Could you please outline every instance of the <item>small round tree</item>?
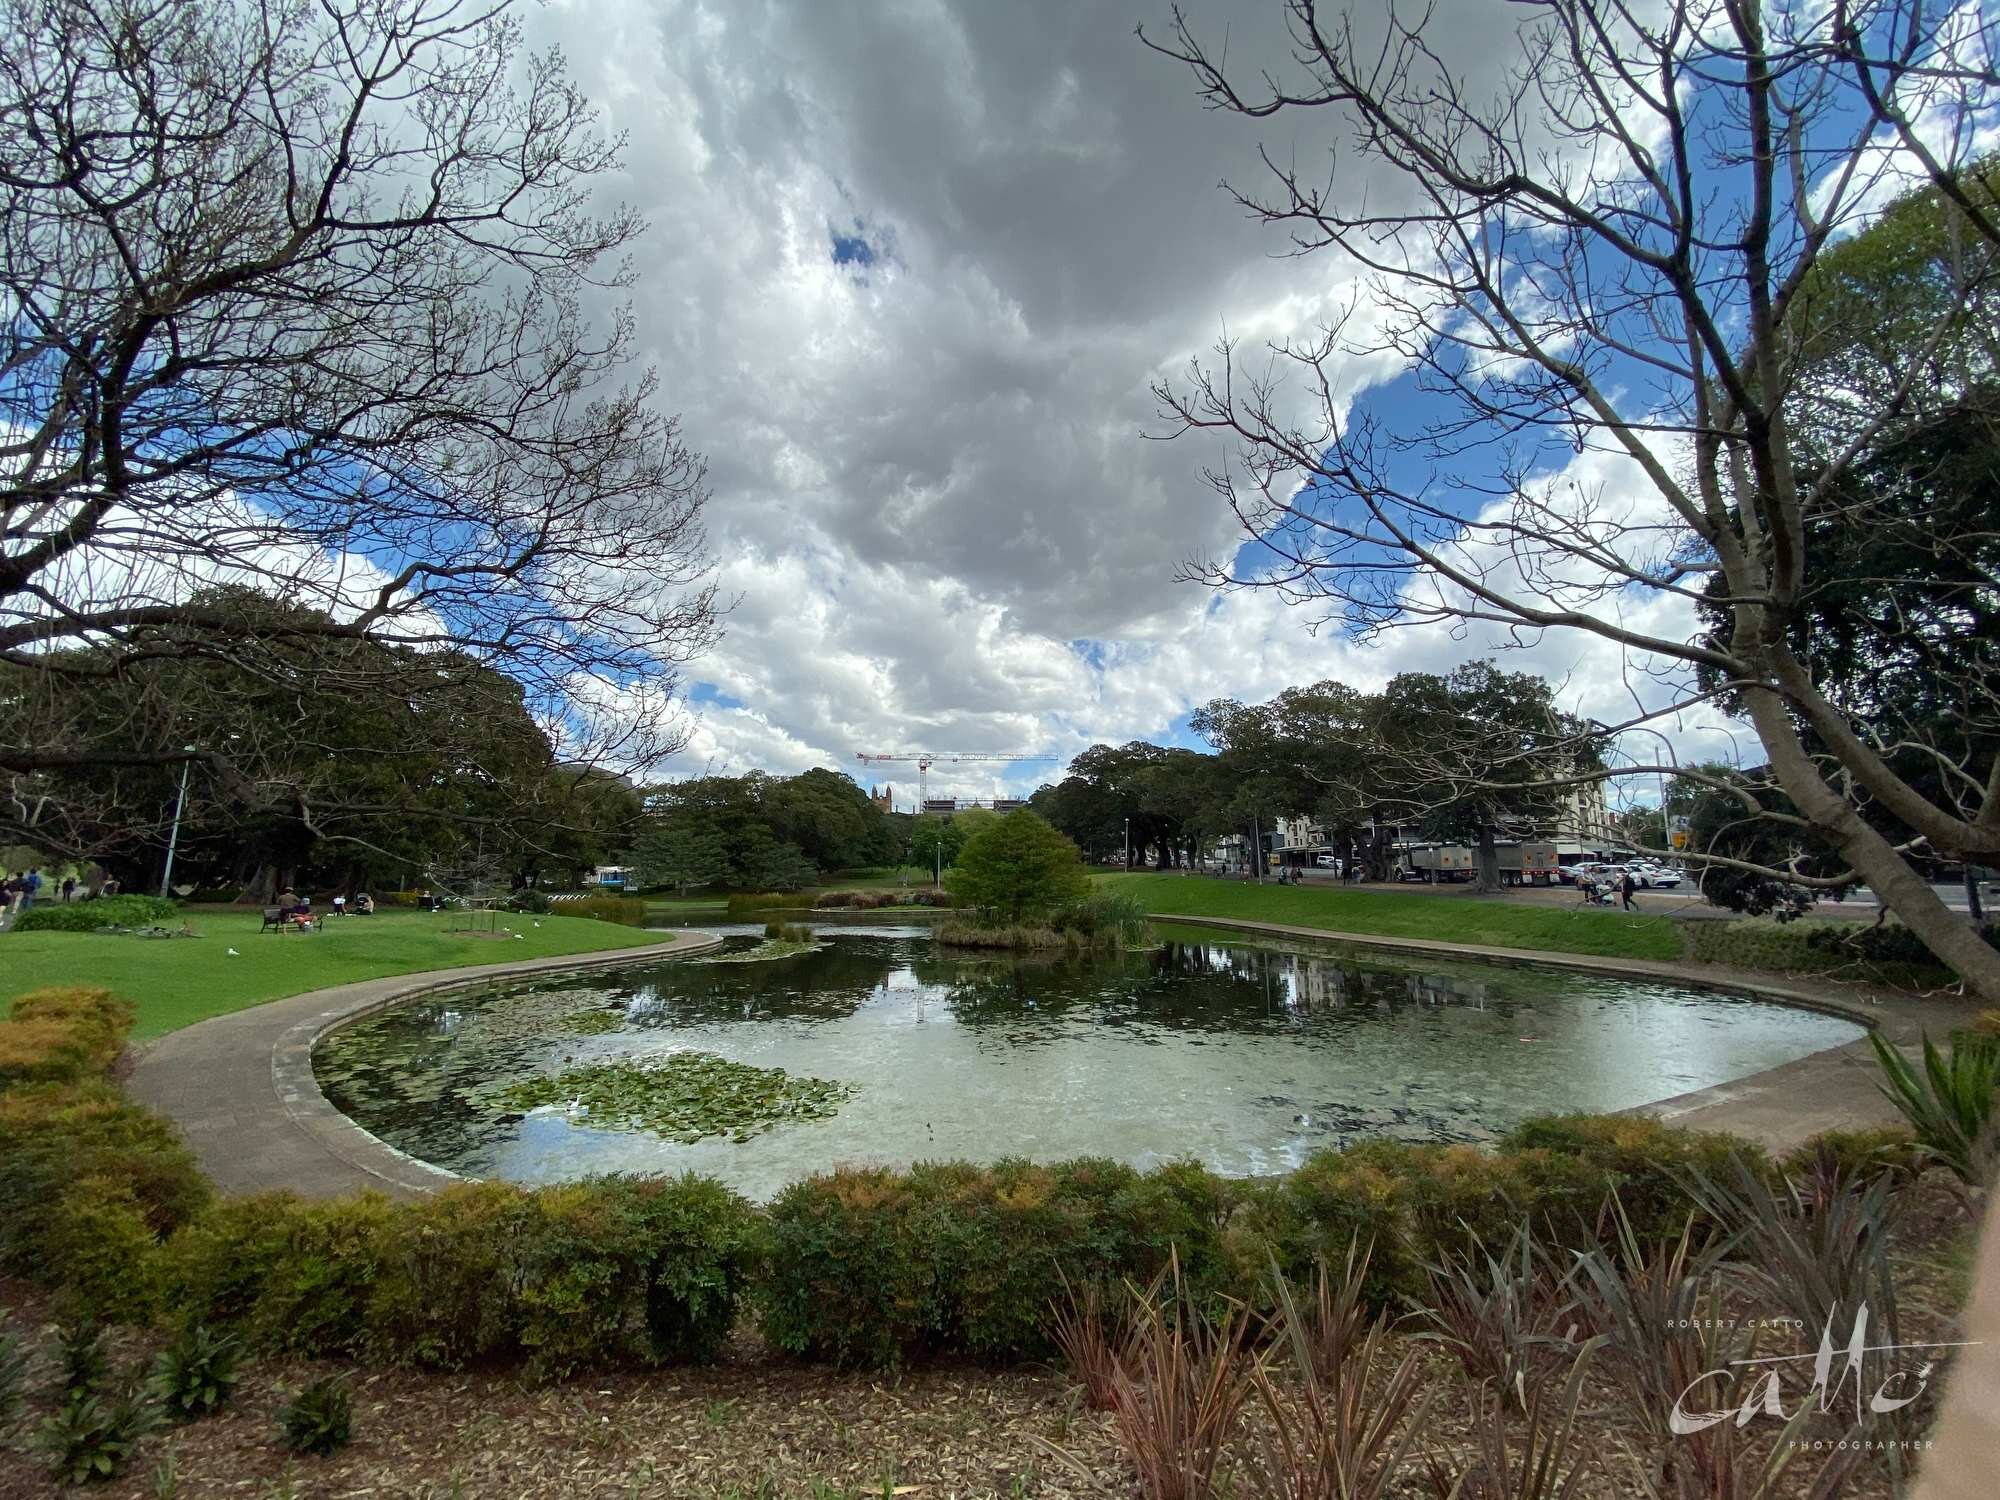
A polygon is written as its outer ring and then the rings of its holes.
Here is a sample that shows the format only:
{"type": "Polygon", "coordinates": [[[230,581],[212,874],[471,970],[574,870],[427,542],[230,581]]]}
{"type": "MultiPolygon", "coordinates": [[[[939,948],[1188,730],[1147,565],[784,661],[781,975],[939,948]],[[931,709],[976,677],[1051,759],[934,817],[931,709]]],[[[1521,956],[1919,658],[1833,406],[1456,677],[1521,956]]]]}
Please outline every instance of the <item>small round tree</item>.
{"type": "Polygon", "coordinates": [[[1076,845],[1033,812],[1023,809],[986,823],[966,841],[946,879],[946,886],[959,903],[983,911],[991,920],[1017,923],[1046,915],[1089,894],[1089,880],[1076,845]]]}

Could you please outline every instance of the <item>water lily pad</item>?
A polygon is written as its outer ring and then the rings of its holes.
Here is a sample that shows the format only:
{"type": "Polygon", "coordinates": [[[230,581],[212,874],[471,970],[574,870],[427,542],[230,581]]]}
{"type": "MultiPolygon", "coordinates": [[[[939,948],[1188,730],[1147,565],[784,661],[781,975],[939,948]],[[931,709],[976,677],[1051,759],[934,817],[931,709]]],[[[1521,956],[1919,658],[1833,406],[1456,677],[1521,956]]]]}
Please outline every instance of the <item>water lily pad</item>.
{"type": "Polygon", "coordinates": [[[740,1142],[784,1122],[828,1118],[858,1087],[850,1083],[793,1076],[778,1068],[760,1068],[704,1052],[683,1052],[653,1061],[585,1065],[508,1084],[486,1092],[482,1097],[494,1109],[523,1110],[559,1105],[584,1112],[594,1127],[647,1131],[686,1145],[719,1134],[740,1142]]]}
{"type": "Polygon", "coordinates": [[[767,940],[750,949],[689,961],[698,964],[727,964],[757,962],[789,957],[819,951],[825,944],[816,942],[808,943],[774,940],[767,940]]]}

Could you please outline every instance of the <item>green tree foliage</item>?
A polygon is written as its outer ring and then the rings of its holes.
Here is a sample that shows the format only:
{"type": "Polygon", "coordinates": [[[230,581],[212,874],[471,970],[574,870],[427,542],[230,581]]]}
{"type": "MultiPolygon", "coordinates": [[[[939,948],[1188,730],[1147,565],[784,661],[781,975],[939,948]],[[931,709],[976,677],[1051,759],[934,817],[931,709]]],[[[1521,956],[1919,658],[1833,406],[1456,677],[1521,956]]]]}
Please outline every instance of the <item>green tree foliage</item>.
{"type": "MultiPolygon", "coordinates": [[[[1987,793],[1980,769],[2000,758],[2000,594],[2000,305],[1989,279],[1965,283],[1965,226],[1934,188],[1900,198],[1870,226],[1824,254],[1800,290],[1803,351],[1787,412],[1801,474],[1826,486],[1826,499],[1804,522],[1816,576],[1786,625],[1790,648],[1811,665],[1820,692],[1869,737],[1888,768],[1929,803],[1977,818],[1987,793]],[[1902,412],[1863,456],[1841,461],[1867,410],[1902,412]]],[[[1803,871],[1831,880],[1840,864],[1787,797],[1760,791],[1779,827],[1760,835],[1762,842],[1799,855],[1803,871]]],[[[1702,616],[1715,641],[1727,646],[1735,634],[1726,585],[1719,577],[1708,588],[1702,616]]],[[[1911,844],[1917,832],[1879,800],[1868,800],[1860,814],[1894,844],[1911,844]]],[[[1978,203],[1996,202],[1996,166],[1988,161],[1964,175],[1964,186],[1978,203]]],[[[1811,753],[1828,757],[1831,742],[1808,718],[1795,715],[1794,729],[1811,753]]],[[[1726,676],[1710,669],[1704,683],[1740,709],[1742,697],[1726,676]]],[[[1776,883],[1724,876],[1719,884],[1759,896],[1776,883]]],[[[1785,898],[1801,906],[1812,899],[1813,887],[1793,882],[1785,898]]],[[[1930,873],[1921,845],[1913,858],[1930,873]]]]}
{"type": "Polygon", "coordinates": [[[909,862],[928,871],[940,871],[954,865],[967,836],[967,824],[958,816],[948,818],[937,814],[922,814],[912,819],[907,840],[909,862]]]}
{"type": "Polygon", "coordinates": [[[691,820],[649,821],[633,846],[632,861],[638,868],[638,883],[643,887],[669,887],[680,893],[723,882],[731,867],[728,851],[718,830],[691,820]]]}
{"type": "Polygon", "coordinates": [[[817,768],[787,779],[756,771],[740,777],[707,776],[648,788],[643,794],[644,809],[631,848],[643,883],[685,890],[711,884],[739,890],[797,890],[828,871],[900,857],[900,833],[851,777],[817,768]]]}
{"type": "Polygon", "coordinates": [[[956,900],[999,922],[1016,923],[1044,916],[1089,894],[1089,879],[1075,844],[1030,810],[1021,809],[989,822],[968,838],[945,882],[956,900]]]}
{"type": "Polygon", "coordinates": [[[228,660],[197,649],[180,623],[134,630],[128,643],[144,656],[115,673],[99,672],[88,652],[70,652],[33,674],[0,667],[0,738],[29,733],[59,711],[71,740],[128,746],[135,759],[129,766],[92,759],[42,775],[64,820],[58,843],[90,850],[131,886],[156,882],[166,840],[161,812],[177,802],[181,767],[164,757],[192,748],[175,873],[194,883],[268,891],[280,884],[408,885],[475,845],[520,881],[557,869],[566,877],[623,844],[638,806],[633,791],[613,775],[558,761],[518,681],[458,652],[399,649],[356,637],[323,637],[327,617],[240,589],[215,589],[199,596],[205,607],[228,614],[252,644],[228,660]],[[60,677],[59,704],[45,701],[60,677]]]}
{"type": "Polygon", "coordinates": [[[1491,890],[1499,887],[1497,838],[1532,836],[1548,828],[1560,811],[1561,779],[1601,768],[1601,753],[1580,720],[1557,709],[1550,683],[1531,674],[1502,672],[1489,661],[1472,661],[1445,675],[1407,672],[1391,680],[1374,704],[1375,755],[1371,768],[1377,794],[1401,820],[1416,824],[1427,838],[1468,843],[1477,849],[1480,885],[1491,890]]]}
{"type": "Polygon", "coordinates": [[[1214,796],[1211,760],[1195,751],[1134,741],[1121,746],[1096,745],[1076,757],[1063,784],[1038,791],[1032,805],[1095,859],[1121,857],[1128,830],[1135,863],[1151,863],[1163,869],[1191,861],[1196,843],[1210,828],[1207,813],[1214,796]]]}

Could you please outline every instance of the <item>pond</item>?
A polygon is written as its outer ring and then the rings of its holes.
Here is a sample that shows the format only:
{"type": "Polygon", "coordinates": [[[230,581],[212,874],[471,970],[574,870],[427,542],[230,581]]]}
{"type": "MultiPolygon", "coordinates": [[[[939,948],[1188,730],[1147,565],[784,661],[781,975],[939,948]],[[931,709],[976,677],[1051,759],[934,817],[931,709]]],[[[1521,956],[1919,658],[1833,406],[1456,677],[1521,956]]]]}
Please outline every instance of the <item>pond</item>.
{"type": "MultiPolygon", "coordinates": [[[[418,1000],[353,1022],[320,1042],[314,1068],[331,1102],[399,1150],[466,1175],[540,1183],[612,1171],[712,1173],[760,1200],[799,1177],[843,1163],[1109,1155],[1141,1166],[1189,1155],[1230,1176],[1288,1171],[1313,1150],[1371,1137],[1444,1142],[1491,1138],[1529,1115],[1562,1110],[1616,1111],[1737,1078],[1859,1037],[1860,1026],[1828,1015],[1664,984],[1472,963],[1413,963],[1218,940],[1195,929],[1162,928],[1163,947],[1114,957],[1052,960],[940,950],[924,927],[816,923],[817,951],[758,962],[683,961],[554,977],[418,1000]],[[815,1090],[813,1108],[757,1126],[679,1140],[560,1095],[614,1063],[670,1068],[675,1057],[708,1078],[724,1058],[741,1075],[815,1090]]],[[[724,928],[728,958],[758,946],[752,930],[724,928]]]]}

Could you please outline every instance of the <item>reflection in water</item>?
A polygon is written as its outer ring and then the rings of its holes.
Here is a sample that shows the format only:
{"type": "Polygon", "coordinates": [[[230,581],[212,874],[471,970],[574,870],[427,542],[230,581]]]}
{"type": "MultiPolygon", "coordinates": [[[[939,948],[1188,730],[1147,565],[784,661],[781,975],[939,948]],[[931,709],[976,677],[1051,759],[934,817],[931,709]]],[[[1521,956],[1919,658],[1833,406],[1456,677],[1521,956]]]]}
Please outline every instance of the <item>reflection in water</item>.
{"type": "MultiPolygon", "coordinates": [[[[314,1064],[331,1101],[390,1144],[463,1173],[541,1182],[612,1170],[713,1172],[757,1197],[838,1162],[1104,1154],[1143,1164],[1190,1154],[1233,1176],[1283,1171],[1313,1149],[1372,1135],[1414,1140],[1478,1140],[1549,1109],[1620,1109],[1732,1078],[1855,1038],[1859,1028],[1831,1017],[1661,985],[1475,964],[1414,966],[1211,941],[1170,941],[1158,950],[1106,958],[963,955],[936,948],[926,929],[826,925],[821,952],[753,964],[674,963],[528,982],[415,1002],[359,1021],[322,1042],[314,1064]],[[492,1083],[577,1063],[653,1057],[687,1048],[861,1085],[833,1119],[800,1122],[741,1143],[718,1139],[687,1147],[591,1127],[559,1109],[499,1115],[472,1096],[492,1083]]],[[[738,950],[757,941],[748,929],[729,941],[738,950]]]]}

